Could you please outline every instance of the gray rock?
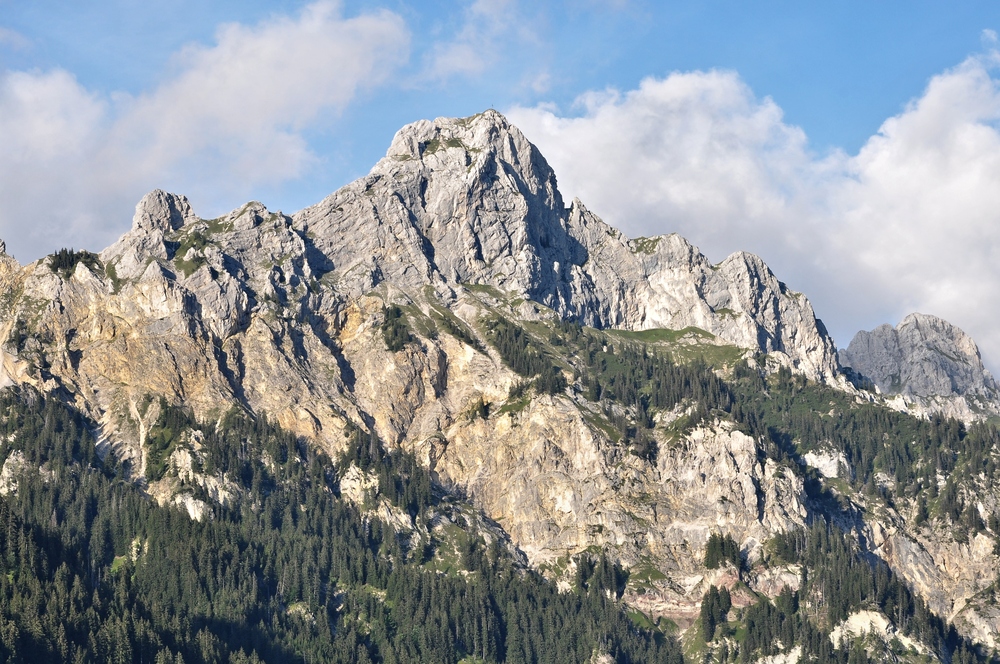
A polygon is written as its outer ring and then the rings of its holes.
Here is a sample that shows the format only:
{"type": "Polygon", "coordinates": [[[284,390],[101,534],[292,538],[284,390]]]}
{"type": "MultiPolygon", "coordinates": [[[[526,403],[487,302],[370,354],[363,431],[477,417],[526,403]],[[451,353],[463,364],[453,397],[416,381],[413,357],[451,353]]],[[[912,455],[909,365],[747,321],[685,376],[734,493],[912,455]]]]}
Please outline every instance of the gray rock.
{"type": "Polygon", "coordinates": [[[846,349],[837,354],[841,364],[852,369],[871,380],[884,393],[923,397],[977,396],[995,400],[998,396],[998,384],[983,365],[979,350],[972,338],[957,327],[937,317],[918,313],[914,313],[905,317],[895,329],[886,323],[870,331],[859,331],[846,349]]]}
{"type": "MultiPolygon", "coordinates": [[[[527,138],[493,111],[466,119],[422,121],[399,130],[385,158],[366,176],[291,217],[252,201],[220,219],[200,220],[184,198],[156,190],[139,202],[131,229],[100,255],[104,270],[82,264],[70,275],[54,272],[44,260],[22,267],[0,252],[0,384],[19,382],[59,391],[101,426],[102,448],[119,456],[134,476],[143,475],[148,431],[158,416],[158,397],[189,407],[198,418],[214,421],[234,404],[267,416],[334,457],[351,444],[353,427],[374,431],[386,444],[413,452],[443,485],[460,489],[506,530],[534,564],[553,563],[598,545],[627,565],[653,566],[664,575],[627,599],[646,613],[693,625],[709,585],[733,587],[741,580],[736,569],[707,571],[701,561],[711,532],[734,536],[751,564],[760,560],[768,539],[810,520],[802,478],[767,457],[762,442],[716,419],[678,436],[671,424],[690,413],[691,403],[655,415],[659,451],[654,465],[634,455],[602,421],[606,413],[574,391],[511,400],[512,388],[522,381],[487,343],[482,319],[495,314],[533,322],[558,316],[601,327],[635,330],[696,327],[818,380],[836,381],[838,368],[833,343],[805,297],[786,288],[758,257],[740,252],[715,265],[677,234],[629,240],[575,200],[565,206],[550,167],[527,138]],[[401,349],[390,351],[381,330],[387,303],[403,306],[414,338],[401,349]],[[473,415],[488,403],[488,416],[473,415]]],[[[967,579],[939,574],[966,553],[932,552],[930,558],[897,553],[901,566],[920,561],[925,598],[947,601],[981,589],[967,579]]],[[[170,460],[174,478],[150,489],[156,500],[181,504],[196,518],[205,505],[181,489],[192,465],[178,454],[170,460]]],[[[881,354],[900,364],[915,333],[892,331],[881,354]]],[[[750,577],[758,590],[773,592],[796,581],[793,571],[750,577]]],[[[978,350],[951,334],[956,349],[938,344],[953,359],[978,350]]],[[[998,633],[990,613],[973,616],[987,636],[998,633]]],[[[977,571],[995,559],[976,549],[977,571]]],[[[874,542],[889,561],[893,539],[874,542]]]]}
{"type": "Polygon", "coordinates": [[[179,229],[187,223],[197,219],[186,197],[168,193],[158,189],[144,196],[137,206],[133,222],[135,228],[149,231],[155,229],[167,232],[179,229]]]}
{"type": "Polygon", "coordinates": [[[786,288],[758,257],[740,252],[714,266],[689,242],[675,235],[630,240],[574,200],[567,208],[557,188],[555,174],[535,147],[499,113],[489,111],[470,118],[421,121],[404,127],[396,135],[386,155],[368,175],[293,217],[295,227],[311,237],[317,250],[340,277],[340,290],[355,293],[383,279],[405,289],[442,282],[450,286],[464,283],[485,284],[546,305],[564,317],[592,326],[631,329],[699,327],[741,347],[776,355],[782,363],[815,380],[832,380],[837,373],[835,346],[805,297],[786,288]]]}

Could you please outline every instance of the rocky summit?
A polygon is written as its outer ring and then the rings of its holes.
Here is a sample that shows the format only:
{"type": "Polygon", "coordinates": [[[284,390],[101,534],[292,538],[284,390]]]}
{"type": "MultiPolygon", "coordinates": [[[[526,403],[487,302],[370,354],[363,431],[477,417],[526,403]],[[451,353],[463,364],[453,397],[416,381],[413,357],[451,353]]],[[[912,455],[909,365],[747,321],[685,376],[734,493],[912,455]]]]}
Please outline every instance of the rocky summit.
{"type": "MultiPolygon", "coordinates": [[[[130,231],[99,254],[64,250],[24,267],[0,254],[1,383],[66,405],[91,427],[99,460],[161,506],[212,527],[240,508],[250,520],[282,482],[275,426],[296,440],[303,468],[322,456],[332,468],[309,476],[323,487],[315,501],[336,500],[364,513],[366,538],[374,521],[397,534],[374,557],[453,576],[459,550],[465,579],[481,570],[475,542],[520,570],[535,569],[564,593],[584,591],[595,569],[605,570],[607,598],[622,602],[654,644],[669,636],[698,658],[810,657],[848,651],[869,638],[885,661],[986,657],[1000,637],[1000,613],[993,604],[998,534],[994,430],[933,422],[888,410],[869,391],[855,389],[840,367],[834,343],[804,295],[788,289],[757,256],[738,252],[715,265],[677,234],[630,240],[575,200],[566,205],[544,156],[501,115],[491,110],[469,118],[422,121],[403,127],[370,173],[293,216],[251,202],[218,219],[202,219],[183,196],[154,190],[138,203],[130,231]],[[228,457],[218,454],[235,417],[249,418],[270,437],[266,452],[243,440],[228,457]],[[434,486],[402,499],[422,472],[434,486]],[[765,617],[785,626],[781,637],[762,630],[765,617]]],[[[933,394],[990,395],[996,391],[970,339],[944,321],[914,314],[898,327],[859,334],[839,360],[886,392],[933,394]]],[[[20,448],[4,448],[0,494],[23,497],[22,474],[50,472],[20,448]]],[[[526,642],[473,650],[471,636],[453,651],[491,661],[526,642]]],[[[369,606],[355,618],[372,654],[377,632],[369,606]]],[[[136,534],[112,560],[141,561],[142,537],[136,534]]],[[[593,643],[593,662],[614,659],[608,639],[593,643]]],[[[305,498],[285,517],[311,519],[305,498]]],[[[391,591],[363,584],[368,603],[391,591]]],[[[328,576],[308,587],[334,587],[338,579],[328,576]]]]}
{"type": "Polygon", "coordinates": [[[895,328],[886,324],[869,331],[858,331],[848,347],[838,352],[839,362],[874,384],[883,394],[899,396],[898,401],[909,407],[926,412],[944,412],[954,416],[969,419],[1000,413],[1000,388],[988,370],[984,367],[978,347],[971,337],[954,325],[934,316],[914,313],[905,317],[895,328]]]}

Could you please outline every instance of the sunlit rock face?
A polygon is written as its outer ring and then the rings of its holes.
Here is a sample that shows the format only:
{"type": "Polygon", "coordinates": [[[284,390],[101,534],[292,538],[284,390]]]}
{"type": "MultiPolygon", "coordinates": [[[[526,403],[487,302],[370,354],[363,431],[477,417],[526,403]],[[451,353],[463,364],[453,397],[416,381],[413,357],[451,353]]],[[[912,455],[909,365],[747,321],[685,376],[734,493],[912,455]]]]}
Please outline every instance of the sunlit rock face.
{"type": "MultiPolygon", "coordinates": [[[[370,416],[392,441],[405,438],[412,422],[422,422],[425,403],[443,401],[446,413],[457,406],[444,379],[453,358],[432,339],[404,361],[381,358],[370,334],[387,299],[425,300],[461,313],[464,285],[489,285],[510,296],[545,305],[559,316],[595,326],[631,329],[699,327],[736,346],[769,354],[771,359],[813,379],[833,379],[836,373],[835,348],[805,297],[788,290],[756,256],[739,253],[714,266],[679,235],[629,240],[588,211],[578,200],[565,207],[553,172],[536,148],[501,115],[491,111],[469,118],[417,122],[400,130],[372,173],[291,217],[252,202],[217,220],[200,220],[185,197],[156,190],[138,203],[131,230],[92,261],[79,262],[71,273],[52,269],[46,258],[22,268],[4,254],[0,284],[6,286],[7,336],[3,380],[31,381],[67,390],[77,404],[105,425],[110,439],[123,443],[121,453],[139,459],[138,448],[126,442],[140,435],[134,405],[149,395],[161,395],[204,416],[234,404],[271,414],[293,431],[336,447],[345,420],[365,422],[371,399],[383,404],[386,386],[353,366],[399,366],[399,371],[375,373],[406,394],[392,417],[370,416]]],[[[464,315],[477,316],[474,305],[464,315]]]]}
{"type": "Polygon", "coordinates": [[[556,176],[538,150],[500,114],[490,111],[470,118],[421,121],[399,130],[386,155],[368,175],[293,217],[295,227],[307,233],[346,293],[360,294],[383,280],[406,290],[429,284],[488,284],[548,306],[562,316],[593,326],[632,329],[700,327],[734,344],[781,356],[789,366],[813,379],[833,378],[836,373],[835,348],[805,297],[786,288],[758,257],[740,252],[713,266],[694,246],[675,234],[631,241],[574,200],[567,208],[556,186],[556,176]]]}

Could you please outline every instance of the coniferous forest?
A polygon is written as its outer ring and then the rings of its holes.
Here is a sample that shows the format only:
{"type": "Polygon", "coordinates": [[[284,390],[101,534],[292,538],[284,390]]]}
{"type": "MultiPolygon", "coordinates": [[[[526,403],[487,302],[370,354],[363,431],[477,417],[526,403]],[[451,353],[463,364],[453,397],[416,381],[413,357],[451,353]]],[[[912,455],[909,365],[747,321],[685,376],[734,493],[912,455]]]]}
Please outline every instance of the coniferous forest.
{"type": "MultiPolygon", "coordinates": [[[[768,376],[744,359],[736,362],[725,381],[704,361],[675,362],[671,356],[644,343],[609,340],[607,336],[569,322],[556,322],[549,343],[564,352],[578,388],[588,400],[625,407],[628,418],[606,406],[605,414],[629,449],[653,463],[656,457],[643,430],[654,425],[649,413],[690,403],[683,425],[691,428],[711,416],[734,422],[740,429],[764,442],[765,454],[792,472],[803,474],[814,517],[811,529],[775,538],[770,564],[802,564],[804,584],[795,594],[788,590],[772,601],[766,598],[731,616],[728,593],[715,588],[704,596],[700,620],[701,637],[710,642],[728,617],[737,621],[729,636],[738,636],[738,645],[716,652],[722,659],[746,662],[788,651],[794,645],[803,645],[805,661],[853,663],[869,661],[870,650],[860,640],[835,649],[830,638],[831,628],[857,610],[875,609],[890,617],[899,629],[926,644],[945,662],[999,661],[995,655],[974,647],[928,607],[882,562],[861,552],[843,527],[857,520],[805,464],[800,455],[824,445],[843,452],[854,473],[848,478],[855,491],[895,507],[911,500],[917,503],[916,526],[934,516],[949,526],[955,541],[962,543],[980,531],[990,533],[1000,551],[1000,515],[980,516],[971,487],[962,485],[962,478],[996,476],[1000,434],[995,424],[979,423],[968,427],[955,420],[938,417],[922,420],[875,404],[859,403],[841,391],[811,383],[783,368],[768,376]],[[939,492],[937,475],[948,478],[939,492]],[[892,481],[875,481],[879,475],[892,481]]],[[[540,374],[560,359],[519,327],[495,325],[493,340],[508,365],[524,375],[540,374]]],[[[731,537],[714,534],[709,538],[704,563],[711,570],[726,562],[740,570],[743,566],[738,545],[731,537]]]]}
{"type": "MultiPolygon", "coordinates": [[[[111,458],[99,459],[88,423],[65,405],[27,389],[0,392],[4,439],[2,454],[21,452],[26,466],[15,491],[0,500],[0,661],[137,662],[455,662],[459,661],[582,662],[601,646],[622,662],[681,662],[677,641],[633,626],[616,600],[621,571],[602,558],[572,593],[562,593],[535,573],[524,569],[501,547],[474,540],[465,545],[462,575],[442,575],[423,566],[425,551],[407,549],[393,530],[335,495],[334,465],[267,421],[232,412],[218,427],[202,427],[212,469],[238,478],[245,494],[234,509],[216,507],[215,518],[197,522],[181,509],[157,507],[136,486],[124,480],[111,458]],[[266,465],[252,450],[265,451],[272,463],[266,465]]],[[[417,515],[438,500],[426,473],[408,456],[387,453],[359,433],[354,455],[341,459],[392,480],[385,496],[404,511],[417,515]]],[[[178,426],[185,414],[166,409],[159,424],[178,426]]]]}

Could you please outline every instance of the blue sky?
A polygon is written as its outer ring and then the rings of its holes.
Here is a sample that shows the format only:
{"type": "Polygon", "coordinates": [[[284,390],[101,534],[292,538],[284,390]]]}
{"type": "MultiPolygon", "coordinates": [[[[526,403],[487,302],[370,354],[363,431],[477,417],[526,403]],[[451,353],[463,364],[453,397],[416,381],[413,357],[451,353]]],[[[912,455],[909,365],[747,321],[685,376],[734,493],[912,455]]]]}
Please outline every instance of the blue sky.
{"type": "Polygon", "coordinates": [[[1000,359],[1000,321],[985,304],[1000,301],[1000,239],[994,147],[1000,113],[996,30],[1000,30],[1000,2],[662,2],[618,0],[537,3],[515,0],[396,2],[206,2],[193,0],[83,3],[0,0],[0,141],[10,152],[0,167],[0,236],[23,263],[66,245],[101,250],[129,226],[132,206],[154,186],[187,194],[203,217],[221,214],[251,198],[288,213],[310,204],[371,168],[401,125],[422,118],[469,115],[491,106],[509,114],[550,159],[564,189],[631,235],[680,231],[716,261],[741,248],[759,253],[789,285],[808,294],[842,346],[857,329],[897,320],[915,308],[943,316],[973,333],[991,360],[1000,359]]]}

